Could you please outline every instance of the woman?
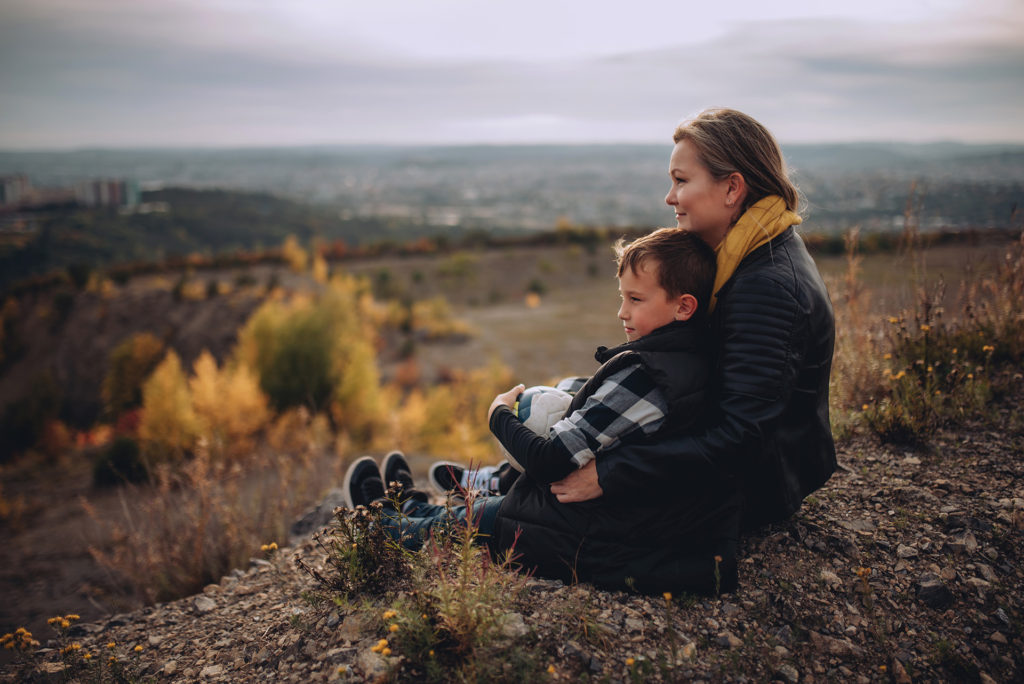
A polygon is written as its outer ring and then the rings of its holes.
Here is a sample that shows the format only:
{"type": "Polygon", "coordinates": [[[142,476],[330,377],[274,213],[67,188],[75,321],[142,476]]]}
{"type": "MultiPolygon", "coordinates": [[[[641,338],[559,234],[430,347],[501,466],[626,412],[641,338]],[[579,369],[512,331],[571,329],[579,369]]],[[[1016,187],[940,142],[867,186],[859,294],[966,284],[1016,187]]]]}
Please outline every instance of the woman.
{"type": "Polygon", "coordinates": [[[799,224],[797,190],[788,178],[779,146],[769,131],[754,119],[736,110],[713,108],[683,123],[675,130],[670,166],[671,187],[664,201],[675,210],[678,228],[693,231],[717,251],[718,268],[710,327],[715,349],[710,405],[714,408],[703,429],[653,446],[629,446],[599,454],[594,462],[550,487],[562,504],[601,498],[610,502],[642,501],[678,493],[679,485],[709,479],[736,479],[743,495],[743,527],[749,529],[786,518],[798,509],[803,498],[825,482],[837,466],[828,413],[829,378],[834,342],[834,322],[831,304],[823,282],[794,226],[799,224]]]}

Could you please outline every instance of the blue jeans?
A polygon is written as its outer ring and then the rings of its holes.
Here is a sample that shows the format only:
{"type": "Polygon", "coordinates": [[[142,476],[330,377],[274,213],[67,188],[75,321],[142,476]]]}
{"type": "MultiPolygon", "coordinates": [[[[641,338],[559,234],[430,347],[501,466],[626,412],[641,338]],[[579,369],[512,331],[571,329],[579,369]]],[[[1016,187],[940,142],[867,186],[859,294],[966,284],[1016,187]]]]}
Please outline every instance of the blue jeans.
{"type": "Polygon", "coordinates": [[[381,519],[382,525],[393,538],[401,542],[404,547],[412,551],[419,551],[436,526],[450,527],[467,524],[467,516],[475,525],[477,533],[475,540],[477,544],[488,544],[493,537],[498,511],[504,496],[493,496],[474,500],[471,510],[465,505],[447,507],[413,499],[406,501],[402,506],[402,512],[385,509],[381,519]]]}

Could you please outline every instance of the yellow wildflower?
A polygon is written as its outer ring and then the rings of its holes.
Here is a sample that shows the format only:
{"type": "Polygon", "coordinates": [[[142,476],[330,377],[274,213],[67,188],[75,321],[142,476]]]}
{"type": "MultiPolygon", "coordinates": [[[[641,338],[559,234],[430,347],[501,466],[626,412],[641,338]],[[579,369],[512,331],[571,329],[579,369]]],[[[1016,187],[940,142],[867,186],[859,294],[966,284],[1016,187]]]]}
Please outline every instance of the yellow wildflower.
{"type": "Polygon", "coordinates": [[[672,601],[672,596],[671,592],[665,592],[664,591],[663,596],[667,603],[672,601]]]}
{"type": "Polygon", "coordinates": [[[53,625],[64,619],[59,616],[56,617],[52,617],[47,620],[48,625],[53,625]]]}
{"type": "Polygon", "coordinates": [[[927,332],[931,330],[931,326],[927,324],[922,324],[919,329],[923,332],[927,332]]]}
{"type": "Polygon", "coordinates": [[[882,356],[885,360],[889,360],[892,358],[892,354],[890,353],[886,353],[882,356]]]}
{"type": "Polygon", "coordinates": [[[87,661],[91,659],[92,658],[92,654],[87,652],[83,655],[83,659],[87,661]]]}
{"type": "Polygon", "coordinates": [[[432,658],[435,656],[435,652],[432,648],[428,653],[428,656],[432,658]]]}
{"type": "Polygon", "coordinates": [[[893,316],[889,316],[888,320],[891,324],[895,324],[899,322],[898,318],[893,316]]]}
{"type": "Polygon", "coordinates": [[[547,671],[550,674],[554,675],[556,671],[554,666],[553,664],[548,666],[547,671]]]}
{"type": "Polygon", "coordinates": [[[631,657],[628,657],[625,662],[626,666],[628,667],[632,667],[635,663],[635,659],[631,657]]]}
{"type": "Polygon", "coordinates": [[[133,650],[138,653],[143,651],[143,647],[140,645],[136,645],[133,650]]]}
{"type": "Polygon", "coordinates": [[[394,623],[389,626],[389,632],[393,633],[398,631],[399,629],[399,625],[394,623]]]}
{"type": "Polygon", "coordinates": [[[967,377],[968,380],[973,380],[973,373],[968,373],[966,377],[967,377]]]}
{"type": "Polygon", "coordinates": [[[392,652],[390,648],[386,647],[382,649],[381,654],[385,657],[386,657],[390,656],[392,652]]]}
{"type": "Polygon", "coordinates": [[[113,664],[117,663],[117,659],[116,656],[110,656],[108,663],[113,664]]]}
{"type": "Polygon", "coordinates": [[[110,649],[111,649],[115,648],[116,644],[116,642],[112,641],[107,644],[107,648],[110,649]]]}
{"type": "Polygon", "coordinates": [[[70,621],[67,620],[62,618],[59,624],[62,629],[66,629],[71,626],[70,625],[70,621]]]}
{"type": "Polygon", "coordinates": [[[985,345],[981,348],[983,352],[990,352],[994,351],[995,347],[992,345],[985,345]]]}
{"type": "Polygon", "coordinates": [[[337,672],[339,675],[344,674],[347,672],[347,667],[344,665],[342,665],[338,667],[337,672]]]}
{"type": "Polygon", "coordinates": [[[70,621],[75,621],[80,620],[80,616],[77,614],[69,614],[64,616],[64,619],[70,621]]]}
{"type": "Polygon", "coordinates": [[[393,610],[388,610],[383,613],[382,617],[385,621],[396,617],[397,612],[393,610]]]}
{"type": "Polygon", "coordinates": [[[869,404],[865,403],[866,404],[862,404],[862,409],[863,411],[867,411],[869,408],[869,404]]]}

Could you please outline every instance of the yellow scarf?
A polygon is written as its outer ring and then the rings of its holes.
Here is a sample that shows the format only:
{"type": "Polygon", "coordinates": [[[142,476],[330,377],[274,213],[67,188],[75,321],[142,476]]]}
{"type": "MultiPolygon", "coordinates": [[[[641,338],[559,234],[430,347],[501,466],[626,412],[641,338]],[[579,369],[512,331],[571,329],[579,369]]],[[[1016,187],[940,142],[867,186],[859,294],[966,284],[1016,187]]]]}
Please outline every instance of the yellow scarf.
{"type": "Polygon", "coordinates": [[[717,302],[717,294],[726,281],[732,276],[742,259],[756,249],[776,237],[790,226],[799,224],[803,221],[800,216],[786,208],[784,200],[776,195],[770,195],[760,200],[743,213],[736,223],[727,233],[725,238],[716,249],[717,257],[717,271],[713,290],[714,294],[710,303],[709,311],[714,309],[717,302]]]}

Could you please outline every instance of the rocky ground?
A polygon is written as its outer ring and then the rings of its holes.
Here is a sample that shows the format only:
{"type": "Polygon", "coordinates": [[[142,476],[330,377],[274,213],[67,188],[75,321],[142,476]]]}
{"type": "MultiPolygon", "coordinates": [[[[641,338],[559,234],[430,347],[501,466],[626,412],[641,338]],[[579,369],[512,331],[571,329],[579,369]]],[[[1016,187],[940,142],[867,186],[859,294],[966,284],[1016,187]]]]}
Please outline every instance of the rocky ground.
{"type": "MultiPolygon", "coordinates": [[[[1004,428],[999,433],[981,428],[937,435],[926,451],[882,445],[858,438],[840,448],[841,470],[792,518],[743,541],[740,589],[732,595],[701,599],[646,597],[534,579],[504,606],[506,639],[530,655],[541,676],[555,680],[638,681],[646,680],[792,682],[1024,681],[1024,411],[1020,400],[1002,408],[1004,428]]],[[[379,615],[390,605],[384,602],[318,603],[308,600],[318,586],[292,561],[295,554],[316,565],[323,559],[318,547],[306,539],[227,577],[199,595],[91,624],[74,624],[61,641],[40,633],[41,649],[2,668],[2,681],[60,680],[67,675],[57,649],[75,643],[81,646],[65,658],[77,664],[89,652],[89,667],[76,666],[74,676],[90,682],[111,671],[110,656],[132,679],[146,681],[310,681],[407,679],[399,653],[384,657],[372,648],[388,633],[379,615]]]]}

